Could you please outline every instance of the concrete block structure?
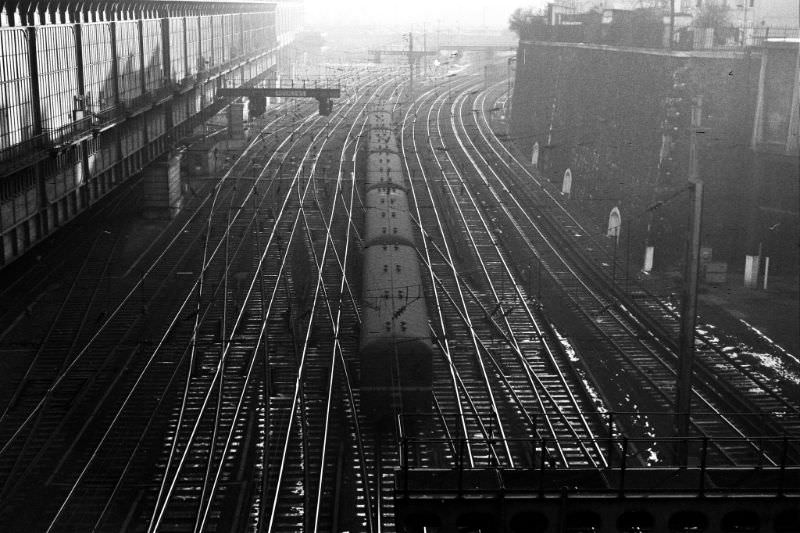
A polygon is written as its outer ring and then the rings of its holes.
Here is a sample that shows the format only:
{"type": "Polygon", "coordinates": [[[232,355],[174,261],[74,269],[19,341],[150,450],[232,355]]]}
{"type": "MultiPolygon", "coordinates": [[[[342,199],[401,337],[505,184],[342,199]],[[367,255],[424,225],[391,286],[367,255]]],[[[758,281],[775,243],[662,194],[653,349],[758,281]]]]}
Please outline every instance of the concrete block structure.
{"type": "Polygon", "coordinates": [[[144,180],[143,213],[146,218],[172,218],[179,212],[182,206],[181,163],[181,155],[166,154],[146,167],[143,172],[144,180]]]}

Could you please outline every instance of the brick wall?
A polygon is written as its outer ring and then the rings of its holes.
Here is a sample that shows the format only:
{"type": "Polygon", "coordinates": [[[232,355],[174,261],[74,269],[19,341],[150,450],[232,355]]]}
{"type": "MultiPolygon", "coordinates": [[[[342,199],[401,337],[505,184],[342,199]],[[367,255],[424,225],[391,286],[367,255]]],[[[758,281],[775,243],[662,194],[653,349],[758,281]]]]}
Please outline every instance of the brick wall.
{"type": "Polygon", "coordinates": [[[754,209],[757,200],[751,178],[753,155],[750,146],[761,56],[749,53],[671,53],[664,51],[559,43],[521,43],[518,53],[511,133],[520,150],[529,154],[535,142],[539,142],[541,154],[539,167],[544,177],[560,187],[565,169],[572,169],[572,191],[569,203],[602,234],[612,207],[621,209],[624,231],[631,231],[631,257],[641,257],[646,244],[656,245],[656,270],[678,269],[683,259],[690,195],[687,187],[691,107],[697,96],[702,96],[702,133],[698,133],[698,169],[706,187],[703,245],[712,247],[715,260],[727,261],[736,267],[744,254],[748,210],[754,209]]]}

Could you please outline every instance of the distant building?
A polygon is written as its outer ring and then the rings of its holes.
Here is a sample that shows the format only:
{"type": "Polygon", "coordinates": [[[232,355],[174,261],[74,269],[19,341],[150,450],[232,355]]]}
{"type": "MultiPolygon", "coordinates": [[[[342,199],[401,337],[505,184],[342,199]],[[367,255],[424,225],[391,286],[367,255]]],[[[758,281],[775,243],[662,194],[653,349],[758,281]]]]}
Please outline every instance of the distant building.
{"type": "MultiPolygon", "coordinates": [[[[743,27],[761,26],[797,28],[800,24],[800,2],[796,0],[717,0],[730,7],[729,20],[732,26],[743,27]]],[[[682,0],[680,6],[680,12],[691,13],[710,0],[682,0]]]]}
{"type": "MultiPolygon", "coordinates": [[[[800,27],[800,2],[796,0],[677,0],[675,4],[676,12],[679,16],[693,14],[707,2],[711,1],[720,2],[730,8],[729,19],[730,25],[736,27],[753,27],[763,26],[767,27],[794,28],[800,27]]],[[[549,24],[554,25],[560,24],[565,15],[595,11],[600,12],[633,10],[649,6],[656,6],[660,3],[656,1],[646,2],[639,0],[559,0],[548,4],[548,14],[549,24]]],[[[668,15],[669,2],[663,1],[661,6],[668,15]]]]}
{"type": "Polygon", "coordinates": [[[548,24],[555,25],[561,24],[565,16],[580,13],[586,13],[590,11],[594,11],[599,13],[611,10],[631,10],[642,7],[642,0],[561,0],[547,4],[548,24]]]}

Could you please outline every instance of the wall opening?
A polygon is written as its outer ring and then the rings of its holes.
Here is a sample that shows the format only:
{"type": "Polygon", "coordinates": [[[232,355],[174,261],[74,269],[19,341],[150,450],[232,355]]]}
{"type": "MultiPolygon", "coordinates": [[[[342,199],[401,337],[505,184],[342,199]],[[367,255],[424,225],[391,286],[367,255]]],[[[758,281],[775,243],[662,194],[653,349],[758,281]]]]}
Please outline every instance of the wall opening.
{"type": "Polygon", "coordinates": [[[515,514],[510,521],[510,528],[513,533],[544,533],[547,531],[548,521],[547,517],[540,513],[527,511],[515,514]]]}
{"type": "Polygon", "coordinates": [[[618,241],[619,237],[621,228],[621,215],[618,207],[614,207],[611,211],[609,215],[607,231],[607,236],[616,238],[618,241]]]}
{"type": "Polygon", "coordinates": [[[562,185],[562,194],[569,196],[571,194],[572,178],[572,174],[570,169],[568,168],[564,173],[562,185]]]}
{"type": "Polygon", "coordinates": [[[645,511],[626,511],[617,519],[617,530],[621,533],[646,533],[652,531],[654,527],[654,519],[652,515],[645,511]]]}
{"type": "Polygon", "coordinates": [[[724,516],[721,522],[721,531],[724,533],[757,533],[760,529],[760,522],[758,514],[750,510],[739,509],[728,513],[724,516]]]}
{"type": "Polygon", "coordinates": [[[591,511],[578,511],[567,514],[565,524],[566,531],[577,533],[588,533],[600,531],[602,526],[601,519],[599,514],[591,511]]]}
{"type": "Polygon", "coordinates": [[[442,524],[439,516],[432,513],[415,513],[407,515],[403,521],[403,526],[405,526],[406,530],[413,532],[420,532],[432,528],[440,528],[442,524]]]}
{"type": "Polygon", "coordinates": [[[458,517],[457,524],[458,531],[465,533],[489,531],[487,532],[495,531],[495,518],[492,514],[488,513],[473,512],[464,514],[458,517]]]}
{"type": "Polygon", "coordinates": [[[787,533],[800,531],[800,511],[794,508],[790,508],[779,512],[774,521],[774,529],[775,533],[787,533]]]}
{"type": "Polygon", "coordinates": [[[708,528],[708,520],[705,514],[695,511],[681,511],[674,514],[669,518],[668,525],[668,529],[670,533],[701,533],[708,528]]]}

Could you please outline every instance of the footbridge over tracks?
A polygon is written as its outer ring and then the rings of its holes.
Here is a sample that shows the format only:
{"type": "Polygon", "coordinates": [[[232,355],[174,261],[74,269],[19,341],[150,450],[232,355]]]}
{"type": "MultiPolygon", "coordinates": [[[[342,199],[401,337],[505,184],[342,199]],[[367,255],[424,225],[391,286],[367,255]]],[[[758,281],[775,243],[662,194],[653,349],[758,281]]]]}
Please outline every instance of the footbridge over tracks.
{"type": "Polygon", "coordinates": [[[512,43],[505,44],[455,43],[444,43],[429,49],[411,52],[407,50],[397,49],[372,49],[368,51],[370,61],[377,63],[381,63],[383,56],[401,56],[408,57],[411,53],[415,61],[422,57],[429,56],[435,56],[444,51],[452,51],[461,53],[466,52],[484,52],[490,57],[499,52],[510,52],[516,50],[516,44],[512,43]]]}
{"type": "Polygon", "coordinates": [[[319,115],[329,115],[332,109],[332,99],[341,97],[341,87],[326,87],[318,86],[317,83],[309,84],[305,81],[296,84],[293,80],[280,86],[258,86],[254,87],[244,86],[219,89],[218,95],[224,98],[230,98],[247,97],[250,102],[250,112],[256,115],[263,114],[266,108],[266,98],[272,97],[287,98],[314,98],[319,102],[319,115]]]}
{"type": "Polygon", "coordinates": [[[484,52],[490,57],[499,52],[515,51],[517,47],[517,41],[511,37],[486,33],[453,34],[437,32],[435,35],[417,34],[410,38],[408,46],[397,44],[378,49],[369,49],[368,53],[370,60],[380,64],[383,56],[402,56],[409,57],[411,62],[425,56],[434,56],[444,51],[467,52],[484,52]],[[413,50],[413,44],[414,38],[423,43],[422,50],[413,50]]]}

